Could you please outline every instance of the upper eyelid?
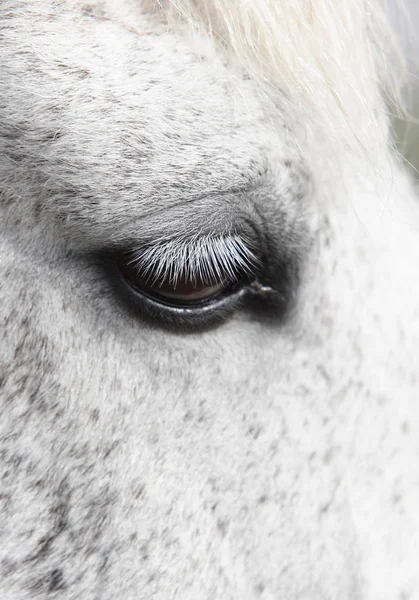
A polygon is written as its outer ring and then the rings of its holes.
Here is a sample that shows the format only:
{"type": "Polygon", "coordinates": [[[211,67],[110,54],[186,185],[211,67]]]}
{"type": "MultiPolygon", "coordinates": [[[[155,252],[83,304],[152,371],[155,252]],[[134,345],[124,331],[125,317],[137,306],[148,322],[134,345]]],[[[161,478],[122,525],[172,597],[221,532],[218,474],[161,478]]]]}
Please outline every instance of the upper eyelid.
{"type": "Polygon", "coordinates": [[[236,234],[219,236],[196,236],[190,239],[172,240],[147,246],[131,252],[131,263],[138,268],[139,275],[154,282],[161,280],[169,280],[174,284],[181,278],[186,278],[190,280],[212,281],[216,279],[236,279],[239,273],[250,274],[256,269],[260,261],[253,243],[236,234]]]}

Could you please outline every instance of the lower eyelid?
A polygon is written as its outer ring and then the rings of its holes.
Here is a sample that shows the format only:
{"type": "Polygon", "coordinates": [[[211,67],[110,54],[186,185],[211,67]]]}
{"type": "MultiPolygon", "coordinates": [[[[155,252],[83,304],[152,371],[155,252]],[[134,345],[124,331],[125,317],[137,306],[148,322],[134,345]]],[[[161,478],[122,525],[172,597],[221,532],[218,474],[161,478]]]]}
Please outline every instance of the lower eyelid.
{"type": "Polygon", "coordinates": [[[207,328],[222,322],[237,309],[245,295],[245,286],[231,284],[225,289],[207,299],[197,300],[191,302],[177,303],[170,299],[141,291],[126,280],[121,273],[113,269],[114,275],[111,279],[117,296],[134,319],[140,317],[155,326],[156,324],[164,328],[174,329],[185,333],[207,328]]]}

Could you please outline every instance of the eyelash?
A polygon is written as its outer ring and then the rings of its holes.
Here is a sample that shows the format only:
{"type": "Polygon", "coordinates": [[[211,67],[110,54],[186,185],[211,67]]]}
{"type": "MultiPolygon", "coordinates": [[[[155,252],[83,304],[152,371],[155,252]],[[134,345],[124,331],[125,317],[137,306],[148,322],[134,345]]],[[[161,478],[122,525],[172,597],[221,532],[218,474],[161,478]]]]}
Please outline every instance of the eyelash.
{"type": "Polygon", "coordinates": [[[228,280],[235,283],[241,276],[252,276],[259,266],[260,262],[249,241],[238,235],[232,234],[223,237],[201,236],[196,236],[190,239],[165,241],[141,248],[132,252],[131,264],[145,281],[154,285],[160,281],[165,281],[175,286],[182,279],[194,283],[198,281],[209,284],[215,281],[228,280]]]}

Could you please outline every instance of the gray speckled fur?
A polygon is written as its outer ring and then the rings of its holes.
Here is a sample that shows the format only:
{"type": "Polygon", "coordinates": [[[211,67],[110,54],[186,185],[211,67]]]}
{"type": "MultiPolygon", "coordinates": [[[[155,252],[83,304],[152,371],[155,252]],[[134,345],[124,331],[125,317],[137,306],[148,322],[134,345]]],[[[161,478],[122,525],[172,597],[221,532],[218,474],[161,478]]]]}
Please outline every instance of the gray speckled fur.
{"type": "Polygon", "coordinates": [[[322,170],[322,157],[303,145],[285,113],[260,96],[253,83],[225,65],[206,44],[149,28],[136,32],[89,11],[46,0],[3,0],[0,10],[0,76],[1,309],[2,315],[0,433],[0,599],[124,600],[298,600],[411,600],[419,598],[417,551],[419,539],[418,407],[419,293],[417,269],[419,223],[414,206],[398,199],[413,197],[407,177],[393,164],[391,191],[372,175],[342,179],[322,170]],[[273,252],[305,255],[305,266],[294,310],[283,325],[270,328],[255,315],[239,312],[218,328],[194,335],[171,334],[124,311],[94,258],[96,251],[197,231],[216,232],[241,217],[258,219],[273,252]],[[378,189],[385,190],[387,213],[378,189]]]}

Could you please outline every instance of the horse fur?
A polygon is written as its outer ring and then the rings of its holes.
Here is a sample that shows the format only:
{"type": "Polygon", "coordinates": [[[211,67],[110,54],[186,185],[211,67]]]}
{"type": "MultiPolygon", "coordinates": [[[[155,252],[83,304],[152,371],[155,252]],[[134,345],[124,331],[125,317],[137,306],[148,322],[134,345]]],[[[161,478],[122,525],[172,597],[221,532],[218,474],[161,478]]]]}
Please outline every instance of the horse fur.
{"type": "MultiPolygon", "coordinates": [[[[4,0],[0,8],[0,245],[2,331],[0,447],[2,484],[0,491],[0,597],[4,600],[50,599],[119,600],[279,600],[402,600],[419,598],[418,378],[419,354],[418,203],[409,178],[389,149],[386,109],[378,81],[384,72],[373,57],[369,6],[360,1],[304,3],[265,4],[276,12],[264,30],[269,41],[276,30],[279,44],[289,24],[292,42],[286,43],[274,78],[254,71],[254,38],[232,36],[219,45],[208,36],[209,29],[220,34],[230,22],[225,4],[206,4],[212,16],[206,27],[191,29],[149,3],[4,0]],[[107,267],[109,253],[198,236],[218,237],[238,223],[252,223],[262,237],[273,287],[279,286],[284,263],[297,273],[287,281],[290,309],[267,318],[262,309],[240,309],[216,327],[189,332],[168,330],[126,307],[107,267]],[[314,31],[298,45],[298,18],[305,29],[313,21],[314,31]],[[346,141],[350,131],[362,144],[334,144],[340,133],[346,141]],[[301,78],[291,74],[294,61],[300,62],[301,78]],[[324,97],[326,114],[319,118],[324,97]],[[327,38],[317,38],[318,26],[327,38]]],[[[257,17],[254,4],[251,21],[238,22],[240,33],[257,17]]]]}

